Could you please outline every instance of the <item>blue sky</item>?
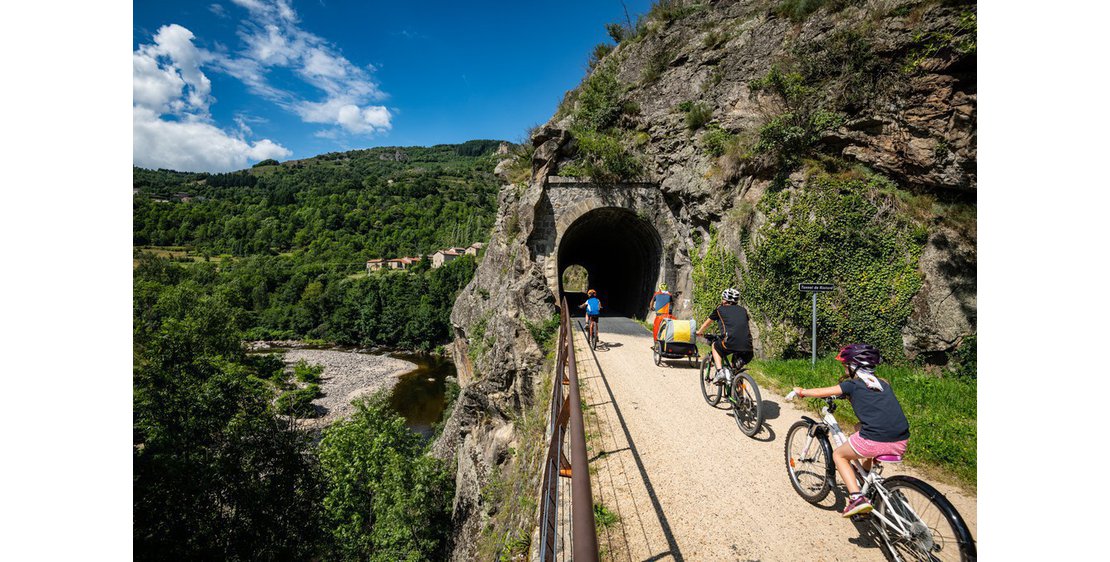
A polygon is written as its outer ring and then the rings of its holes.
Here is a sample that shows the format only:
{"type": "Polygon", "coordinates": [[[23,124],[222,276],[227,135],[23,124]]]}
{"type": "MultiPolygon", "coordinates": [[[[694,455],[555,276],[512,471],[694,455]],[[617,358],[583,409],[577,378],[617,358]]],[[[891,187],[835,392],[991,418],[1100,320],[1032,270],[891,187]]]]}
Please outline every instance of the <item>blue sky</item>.
{"type": "MultiPolygon", "coordinates": [[[[520,140],[526,127],[548,120],[563,94],[581,81],[592,46],[608,40],[604,23],[624,20],[624,9],[618,0],[546,2],[341,2],[337,0],[213,0],[192,2],[147,1],[134,3],[133,40],[134,165],[193,171],[224,171],[243,168],[264,158],[293,159],[329,152],[379,146],[455,143],[478,138],[520,140]]],[[[626,0],[632,19],[649,8],[650,0],[626,0]]]]}

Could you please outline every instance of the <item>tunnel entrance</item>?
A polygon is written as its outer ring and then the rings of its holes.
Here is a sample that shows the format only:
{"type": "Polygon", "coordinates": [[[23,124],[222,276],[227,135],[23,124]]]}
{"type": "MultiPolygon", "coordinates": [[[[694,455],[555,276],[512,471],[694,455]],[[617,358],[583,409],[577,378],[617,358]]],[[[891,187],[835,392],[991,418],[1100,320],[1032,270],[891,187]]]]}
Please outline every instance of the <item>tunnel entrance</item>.
{"type": "Polygon", "coordinates": [[[627,209],[606,206],[587,212],[568,227],[561,237],[557,257],[560,294],[565,295],[573,311],[585,298],[584,294],[570,291],[563,286],[563,272],[575,265],[583,267],[588,274],[590,288],[597,290],[605,313],[644,319],[648,310],[648,304],[658,278],[662,253],[662,244],[658,233],[652,224],[627,209]]]}

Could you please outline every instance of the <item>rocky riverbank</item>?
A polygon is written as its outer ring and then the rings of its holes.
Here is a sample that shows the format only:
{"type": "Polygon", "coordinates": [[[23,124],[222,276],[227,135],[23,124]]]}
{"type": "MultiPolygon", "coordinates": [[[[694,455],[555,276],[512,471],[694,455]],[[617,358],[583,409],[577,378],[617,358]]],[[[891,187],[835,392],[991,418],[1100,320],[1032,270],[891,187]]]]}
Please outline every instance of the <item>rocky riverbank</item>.
{"type": "Polygon", "coordinates": [[[391,389],[396,385],[401,375],[417,368],[414,363],[383,355],[374,355],[349,351],[310,349],[290,349],[284,353],[283,360],[290,368],[300,360],[324,367],[320,384],[323,396],[313,401],[321,416],[303,421],[305,428],[323,428],[349,415],[353,410],[351,401],[361,396],[372,394],[380,390],[391,389]]]}

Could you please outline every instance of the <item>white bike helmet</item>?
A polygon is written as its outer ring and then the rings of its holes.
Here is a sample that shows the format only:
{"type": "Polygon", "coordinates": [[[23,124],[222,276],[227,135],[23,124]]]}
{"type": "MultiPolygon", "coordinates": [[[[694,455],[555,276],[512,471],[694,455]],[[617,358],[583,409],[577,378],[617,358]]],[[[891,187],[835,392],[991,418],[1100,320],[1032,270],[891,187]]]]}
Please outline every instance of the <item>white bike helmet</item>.
{"type": "Polygon", "coordinates": [[[734,288],[728,288],[723,291],[721,295],[722,300],[730,304],[736,304],[740,298],[740,294],[738,290],[734,288]]]}

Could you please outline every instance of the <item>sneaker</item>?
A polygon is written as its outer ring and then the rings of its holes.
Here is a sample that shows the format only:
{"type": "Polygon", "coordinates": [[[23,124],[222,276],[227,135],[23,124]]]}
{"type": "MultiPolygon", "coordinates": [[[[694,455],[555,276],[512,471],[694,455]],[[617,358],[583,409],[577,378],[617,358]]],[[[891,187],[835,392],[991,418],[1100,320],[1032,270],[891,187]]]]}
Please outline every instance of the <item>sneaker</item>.
{"type": "Polygon", "coordinates": [[[853,500],[849,500],[848,504],[842,514],[844,518],[867,513],[872,512],[873,506],[866,497],[862,495],[853,500]]]}
{"type": "Polygon", "coordinates": [[[715,384],[723,384],[727,382],[726,377],[726,373],[723,369],[717,371],[715,377],[712,382],[715,384]]]}

